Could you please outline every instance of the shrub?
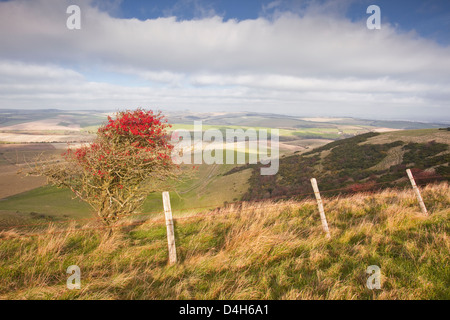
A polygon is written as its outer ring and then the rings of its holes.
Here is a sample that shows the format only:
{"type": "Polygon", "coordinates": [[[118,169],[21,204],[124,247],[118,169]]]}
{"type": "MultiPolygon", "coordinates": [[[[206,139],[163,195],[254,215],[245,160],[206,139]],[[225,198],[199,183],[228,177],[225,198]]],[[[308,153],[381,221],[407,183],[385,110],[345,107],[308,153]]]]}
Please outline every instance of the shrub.
{"type": "Polygon", "coordinates": [[[77,197],[85,201],[95,210],[97,215],[108,225],[116,221],[121,217],[132,213],[141,206],[143,202],[150,193],[159,189],[163,182],[176,176],[176,166],[172,163],[170,155],[173,148],[170,144],[166,129],[170,126],[164,116],[160,113],[155,113],[141,109],[129,110],[116,113],[115,118],[108,117],[108,122],[98,129],[96,138],[93,143],[84,145],[76,149],[69,148],[63,155],[65,160],[37,167],[38,173],[47,177],[49,182],[60,187],[69,187],[77,197]]]}

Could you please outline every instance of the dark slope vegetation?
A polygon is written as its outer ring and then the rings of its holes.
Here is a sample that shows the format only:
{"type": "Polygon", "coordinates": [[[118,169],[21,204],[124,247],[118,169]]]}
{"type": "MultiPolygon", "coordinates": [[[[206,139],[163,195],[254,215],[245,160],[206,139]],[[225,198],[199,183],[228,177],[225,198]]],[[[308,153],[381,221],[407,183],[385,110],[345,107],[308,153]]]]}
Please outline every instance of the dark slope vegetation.
{"type": "Polygon", "coordinates": [[[252,200],[284,196],[295,196],[311,192],[310,178],[315,177],[319,182],[320,189],[324,191],[335,190],[326,193],[326,196],[349,192],[367,191],[397,186],[402,187],[409,183],[406,177],[405,169],[411,168],[418,184],[436,181],[448,180],[450,173],[450,154],[449,150],[450,138],[448,131],[434,130],[424,138],[419,129],[416,134],[421,134],[420,142],[414,142],[415,131],[404,131],[406,139],[400,135],[398,140],[381,143],[373,139],[383,138],[383,134],[373,132],[333,142],[304,154],[284,157],[280,159],[280,168],[278,174],[274,176],[260,176],[258,166],[251,166],[254,170],[250,180],[250,187],[247,193],[243,196],[243,200],[252,200]],[[434,138],[436,133],[439,133],[439,143],[434,138]]]}

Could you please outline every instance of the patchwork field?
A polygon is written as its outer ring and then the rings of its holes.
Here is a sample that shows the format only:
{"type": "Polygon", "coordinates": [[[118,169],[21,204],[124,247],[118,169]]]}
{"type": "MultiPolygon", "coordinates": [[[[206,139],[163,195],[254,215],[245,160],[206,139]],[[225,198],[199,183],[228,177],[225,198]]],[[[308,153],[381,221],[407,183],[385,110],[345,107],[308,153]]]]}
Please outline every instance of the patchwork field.
{"type": "Polygon", "coordinates": [[[48,132],[45,134],[41,134],[40,132],[36,132],[36,133],[28,131],[29,132],[0,132],[0,142],[13,143],[17,143],[21,144],[26,143],[74,143],[87,142],[92,141],[93,137],[92,135],[84,134],[85,135],[75,134],[61,134],[48,132]]]}

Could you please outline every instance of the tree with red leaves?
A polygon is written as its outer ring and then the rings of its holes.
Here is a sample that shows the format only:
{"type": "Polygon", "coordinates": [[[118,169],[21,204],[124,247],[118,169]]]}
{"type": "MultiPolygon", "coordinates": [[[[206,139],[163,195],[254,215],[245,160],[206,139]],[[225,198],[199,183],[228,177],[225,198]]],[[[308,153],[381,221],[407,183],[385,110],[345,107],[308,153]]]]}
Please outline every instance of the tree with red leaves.
{"type": "Polygon", "coordinates": [[[122,217],[133,213],[139,208],[150,193],[159,190],[163,183],[177,175],[177,166],[172,163],[171,158],[172,145],[170,145],[167,130],[170,126],[164,116],[160,113],[155,113],[141,109],[118,112],[114,118],[108,117],[108,122],[99,128],[94,142],[75,149],[69,148],[63,155],[66,161],[54,164],[41,166],[38,171],[41,175],[45,175],[51,183],[60,187],[68,187],[74,192],[76,196],[90,204],[97,214],[106,224],[110,225],[122,217]]]}

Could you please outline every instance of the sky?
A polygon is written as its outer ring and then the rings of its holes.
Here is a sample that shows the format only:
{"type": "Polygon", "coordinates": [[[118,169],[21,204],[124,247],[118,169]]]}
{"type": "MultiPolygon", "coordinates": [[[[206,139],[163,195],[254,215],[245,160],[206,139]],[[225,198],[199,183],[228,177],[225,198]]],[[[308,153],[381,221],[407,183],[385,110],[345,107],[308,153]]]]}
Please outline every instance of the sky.
{"type": "Polygon", "coordinates": [[[120,110],[139,107],[170,111],[219,112],[249,111],[303,116],[344,117],[450,122],[450,0],[382,0],[207,0],[16,0],[0,1],[0,109],[120,110]],[[373,12],[366,13],[370,4],[380,7],[380,29],[369,29],[366,24],[373,12]],[[66,13],[70,4],[80,7],[80,29],[68,29],[67,21],[73,21],[72,11],[66,13]]]}

